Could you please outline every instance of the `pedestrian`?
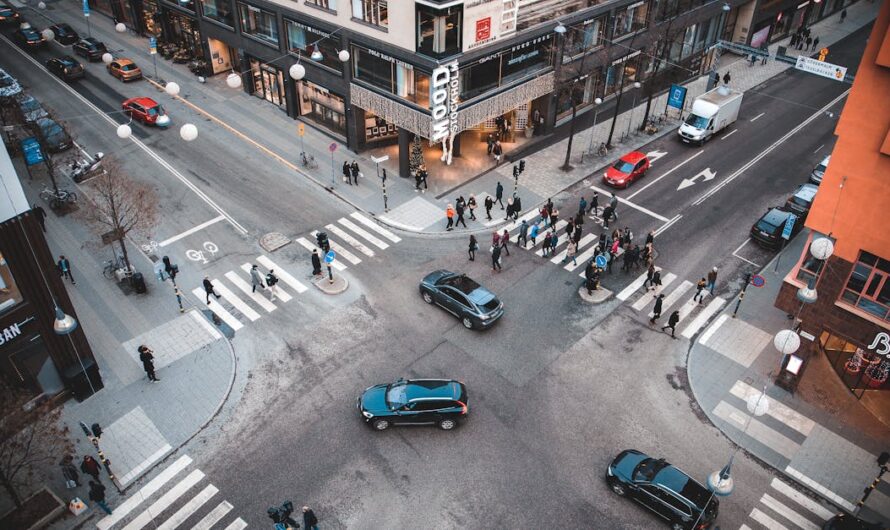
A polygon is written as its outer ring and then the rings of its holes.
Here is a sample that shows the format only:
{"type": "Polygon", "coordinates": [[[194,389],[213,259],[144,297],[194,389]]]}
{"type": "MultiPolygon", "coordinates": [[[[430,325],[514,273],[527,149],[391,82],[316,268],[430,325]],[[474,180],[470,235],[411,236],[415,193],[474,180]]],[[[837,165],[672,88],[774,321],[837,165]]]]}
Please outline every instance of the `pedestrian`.
{"type": "Polygon", "coordinates": [[[487,153],[490,157],[492,155],[494,143],[494,138],[493,136],[490,132],[487,137],[487,153]]]}
{"type": "Polygon", "coordinates": [[[321,263],[320,257],[317,249],[313,249],[311,257],[311,261],[313,269],[312,276],[319,276],[322,274],[321,263]]]}
{"type": "Polygon", "coordinates": [[[619,202],[616,194],[612,191],[609,201],[609,205],[612,209],[614,220],[618,220],[617,211],[617,207],[619,202]]]}
{"type": "Polygon", "coordinates": [[[455,210],[457,217],[455,224],[456,227],[459,224],[463,224],[464,228],[467,228],[464,218],[465,207],[465,203],[462,197],[459,197],[456,202],[456,206],[455,210]]]}
{"type": "Polygon", "coordinates": [[[351,165],[350,170],[354,185],[358,186],[358,181],[360,173],[359,167],[356,161],[353,160],[351,165]]]}
{"type": "Polygon", "coordinates": [[[419,170],[420,172],[421,184],[423,188],[420,193],[424,193],[428,188],[428,181],[427,183],[428,176],[428,172],[425,165],[421,165],[419,170]]]}
{"type": "Polygon", "coordinates": [[[579,202],[579,215],[583,216],[587,209],[588,204],[585,198],[582,196],[579,202]]]}
{"type": "Polygon", "coordinates": [[[573,265],[577,266],[576,254],[577,250],[577,244],[573,240],[569,240],[567,246],[566,250],[566,254],[562,261],[564,264],[568,259],[572,259],[573,265]]]}
{"type": "Polygon", "coordinates": [[[666,297],[662,294],[660,294],[656,297],[653,310],[653,314],[650,320],[650,324],[655,324],[657,319],[660,318],[662,312],[663,300],[666,297]]]}
{"type": "Polygon", "coordinates": [[[540,220],[539,222],[546,228],[549,227],[550,213],[546,205],[539,210],[540,220]]]}
{"type": "Polygon", "coordinates": [[[210,300],[209,298],[212,293],[218,299],[222,296],[216,293],[213,285],[209,278],[209,276],[205,276],[202,283],[206,294],[206,302],[209,306],[210,300]]]}
{"type": "Polygon", "coordinates": [[[156,377],[154,365],[154,358],[153,351],[147,345],[140,345],[137,350],[139,353],[139,357],[141,362],[150,382],[158,382],[161,380],[156,377]]]}
{"type": "Polygon", "coordinates": [[[544,237],[542,251],[542,256],[546,258],[550,250],[551,241],[552,237],[552,231],[548,231],[544,237]]]}
{"type": "Polygon", "coordinates": [[[567,235],[567,236],[571,237],[574,231],[575,226],[574,224],[574,220],[570,218],[565,227],[565,231],[567,235]]]}
{"type": "Polygon", "coordinates": [[[551,249],[550,256],[554,255],[560,239],[555,230],[556,229],[551,229],[551,249]]]}
{"type": "Polygon", "coordinates": [[[713,295],[716,283],[718,269],[715,265],[709,273],[708,271],[707,278],[707,288],[712,296],[713,295]]]}
{"type": "Polygon", "coordinates": [[[447,220],[446,231],[450,231],[453,230],[454,220],[455,211],[453,205],[449,203],[446,209],[446,216],[447,220]]]}
{"type": "Polygon", "coordinates": [[[46,232],[45,221],[46,217],[46,213],[44,209],[39,205],[35,203],[32,208],[43,231],[46,232]]]}
{"type": "Polygon", "coordinates": [[[493,152],[495,156],[496,164],[497,165],[499,165],[503,151],[502,145],[501,144],[499,140],[496,140],[493,148],[493,152]]]}
{"type": "Polygon", "coordinates": [[[100,465],[93,457],[89,455],[84,455],[80,468],[81,472],[82,472],[91,476],[98,482],[101,482],[100,477],[100,473],[101,469],[100,465]]]}
{"type": "Polygon", "coordinates": [[[819,39],[818,36],[813,39],[813,45],[812,50],[815,51],[818,47],[819,43],[819,39]]]}
{"type": "Polygon", "coordinates": [[[794,48],[798,42],[799,36],[797,33],[792,34],[792,35],[789,43],[790,47],[794,48]]]}
{"type": "Polygon", "coordinates": [[[811,45],[812,45],[813,39],[810,37],[806,37],[804,51],[809,50],[811,45]]]}
{"type": "Polygon", "coordinates": [[[715,72],[714,75],[714,86],[719,85],[720,81],[720,76],[718,72],[715,72]]]}
{"type": "Polygon", "coordinates": [[[693,302],[694,301],[698,300],[698,303],[701,304],[703,299],[703,292],[707,286],[706,280],[703,276],[696,284],[696,293],[693,298],[693,302]]]}
{"type": "Polygon", "coordinates": [[[641,250],[639,245],[634,245],[631,251],[631,263],[635,270],[639,270],[641,262],[640,257],[641,259],[641,250]]]}
{"type": "Polygon", "coordinates": [[[676,339],[675,334],[675,328],[679,321],[679,310],[674,310],[671,314],[668,321],[668,324],[662,327],[661,330],[663,331],[668,328],[672,329],[671,330],[671,337],[676,339]]]}
{"type": "Polygon", "coordinates": [[[303,512],[304,530],[318,530],[318,520],[313,511],[307,506],[303,506],[302,509],[303,512]]]}
{"type": "Polygon", "coordinates": [[[342,171],[344,180],[347,184],[351,184],[351,179],[350,181],[351,173],[351,167],[349,163],[349,162],[344,160],[342,168],[342,171]]]}
{"type": "Polygon", "coordinates": [[[468,251],[469,261],[475,261],[475,253],[478,248],[478,244],[477,240],[475,236],[471,234],[470,237],[468,251]]]}
{"type": "Polygon", "coordinates": [[[651,283],[652,287],[652,290],[657,290],[655,289],[662,286],[661,274],[661,271],[657,268],[653,275],[653,278],[651,283]]]}
{"type": "Polygon", "coordinates": [[[584,224],[584,216],[583,214],[579,212],[579,213],[575,215],[574,222],[575,226],[578,227],[584,224]]]}
{"type": "Polygon", "coordinates": [[[575,224],[575,228],[571,238],[577,245],[580,241],[582,233],[582,226],[579,224],[575,224]]]}
{"type": "Polygon", "coordinates": [[[64,255],[60,255],[57,264],[58,269],[60,274],[63,278],[67,277],[74,286],[76,283],[72,276],[70,262],[64,255]]]}
{"type": "Polygon", "coordinates": [[[477,219],[474,212],[478,205],[474,195],[471,194],[467,202],[467,206],[469,211],[470,219],[475,221],[477,219]]]}
{"type": "Polygon", "coordinates": [[[519,215],[522,209],[521,200],[518,194],[514,194],[513,199],[513,221],[518,220],[519,215]]]}
{"type": "Polygon", "coordinates": [[[492,253],[492,270],[496,272],[503,269],[500,262],[501,251],[501,247],[497,245],[493,246],[492,253]]]}
{"type": "Polygon", "coordinates": [[[106,503],[105,494],[106,487],[100,483],[91,480],[89,484],[89,499],[99,505],[108,515],[112,515],[112,511],[106,503]]]}
{"type": "Polygon", "coordinates": [[[607,270],[611,275],[614,261],[616,260],[616,256],[615,245],[613,244],[608,247],[608,255],[607,270]]]}
{"type": "Polygon", "coordinates": [[[484,206],[487,220],[492,220],[491,214],[490,212],[494,205],[494,201],[490,195],[487,195],[484,201],[484,206]]]}
{"type": "Polygon", "coordinates": [[[647,245],[654,244],[655,231],[654,230],[650,230],[646,237],[645,244],[647,245]]]}
{"type": "Polygon", "coordinates": [[[510,237],[508,230],[504,229],[500,239],[500,243],[502,247],[504,252],[509,256],[510,254],[508,245],[510,237]]]}
{"type": "Polygon", "coordinates": [[[500,204],[502,210],[506,209],[505,208],[502,200],[503,194],[504,189],[499,180],[496,186],[494,203],[495,202],[500,204]]]}
{"type": "Polygon", "coordinates": [[[728,71],[724,74],[723,79],[723,81],[725,85],[728,85],[729,84],[731,79],[730,72],[728,71]]]}
{"type": "Polygon", "coordinates": [[[592,291],[598,289],[594,281],[596,270],[594,264],[594,260],[590,260],[587,264],[584,274],[585,278],[585,284],[587,291],[588,295],[592,295],[592,291]]]}
{"type": "Polygon", "coordinates": [[[74,487],[78,487],[81,485],[79,481],[79,475],[76,468],[73,464],[73,456],[69,454],[66,454],[59,463],[64,478],[69,489],[74,487]],[[75,484],[72,487],[71,483],[75,484]]]}
{"type": "Polygon", "coordinates": [[[622,271],[627,272],[630,270],[631,260],[631,252],[626,250],[622,255],[622,271]]]}
{"type": "Polygon", "coordinates": [[[279,280],[277,276],[274,273],[274,269],[270,269],[265,279],[266,284],[269,290],[270,296],[270,301],[275,301],[278,290],[277,284],[279,280]]]}
{"type": "Polygon", "coordinates": [[[847,10],[845,9],[843,9],[840,15],[840,21],[842,24],[845,20],[847,16],[847,10]]]}
{"type": "Polygon", "coordinates": [[[803,30],[804,37],[808,38],[809,39],[811,35],[811,29],[807,27],[806,26],[803,30]]]}
{"type": "Polygon", "coordinates": [[[266,287],[262,276],[256,264],[253,264],[251,268],[250,273],[252,288],[252,293],[255,293],[258,286],[262,289],[266,287]]]}
{"type": "Polygon", "coordinates": [[[555,230],[555,225],[557,224],[559,217],[559,212],[557,208],[553,207],[550,210],[550,224],[555,230]]]}
{"type": "Polygon", "coordinates": [[[415,192],[416,192],[420,191],[421,181],[421,173],[419,169],[418,169],[414,171],[415,181],[415,192]]]}
{"type": "Polygon", "coordinates": [[[507,220],[513,216],[514,206],[514,201],[512,197],[507,199],[506,215],[504,219],[505,220],[507,220]]]}
{"type": "Polygon", "coordinates": [[[603,222],[603,226],[605,229],[609,229],[609,223],[614,212],[611,206],[606,206],[603,210],[603,214],[602,218],[603,222]]]}
{"type": "Polygon", "coordinates": [[[649,290],[650,286],[652,283],[653,277],[656,271],[654,265],[650,264],[647,269],[646,278],[643,285],[649,290]]]}
{"type": "Polygon", "coordinates": [[[517,246],[521,244],[523,248],[527,247],[529,227],[527,220],[523,219],[521,222],[520,227],[519,234],[516,242],[517,246]]]}
{"type": "Polygon", "coordinates": [[[598,192],[594,192],[590,202],[589,202],[587,214],[592,213],[595,217],[598,212],[598,204],[599,196],[598,192]]]}
{"type": "Polygon", "coordinates": [[[536,239],[539,234],[539,229],[540,231],[539,225],[540,224],[536,223],[530,228],[529,232],[529,236],[531,240],[533,248],[535,245],[536,247],[536,239]]]}

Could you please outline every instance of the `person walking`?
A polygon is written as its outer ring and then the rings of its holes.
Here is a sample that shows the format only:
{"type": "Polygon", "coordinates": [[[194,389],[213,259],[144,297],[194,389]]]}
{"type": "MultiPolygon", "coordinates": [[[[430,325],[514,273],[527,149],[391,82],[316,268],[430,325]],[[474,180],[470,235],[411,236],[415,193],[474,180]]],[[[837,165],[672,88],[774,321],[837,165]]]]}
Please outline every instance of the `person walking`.
{"type": "Polygon", "coordinates": [[[718,271],[718,267],[714,266],[711,271],[708,272],[707,277],[707,288],[712,296],[713,296],[716,283],[718,271]]]}
{"type": "Polygon", "coordinates": [[[502,210],[505,209],[502,198],[504,189],[500,181],[498,181],[496,186],[494,203],[495,202],[500,204],[502,210]]]}
{"type": "Polygon", "coordinates": [[[314,276],[319,276],[322,274],[321,263],[320,257],[317,249],[313,249],[311,257],[311,261],[313,269],[312,274],[314,276]]]}
{"type": "Polygon", "coordinates": [[[843,23],[845,20],[847,16],[847,10],[845,9],[843,9],[840,15],[840,23],[843,23]]]}
{"type": "Polygon", "coordinates": [[[818,48],[819,44],[819,40],[818,36],[813,39],[813,44],[812,51],[814,51],[818,48]]]}
{"type": "Polygon", "coordinates": [[[519,215],[521,212],[522,207],[521,203],[521,199],[518,194],[514,194],[513,199],[514,203],[513,212],[513,221],[518,220],[519,215]]]}
{"type": "Polygon", "coordinates": [[[551,257],[555,255],[557,247],[559,243],[559,237],[555,229],[551,229],[551,250],[550,255],[551,257]]]}
{"type": "Polygon", "coordinates": [[[698,300],[698,303],[701,304],[703,299],[703,292],[707,286],[706,280],[703,276],[696,284],[696,293],[693,298],[693,302],[694,301],[698,300]]]}
{"type": "Polygon", "coordinates": [[[489,195],[487,195],[484,200],[484,206],[487,220],[492,221],[491,212],[492,207],[493,209],[494,202],[493,198],[489,195]]]}
{"type": "Polygon", "coordinates": [[[656,271],[654,265],[650,264],[647,269],[646,278],[643,285],[649,290],[650,286],[652,283],[653,277],[656,271]]]}
{"type": "Polygon", "coordinates": [[[91,476],[98,482],[101,482],[100,478],[100,474],[101,468],[99,463],[93,457],[89,455],[84,455],[80,468],[81,472],[82,472],[91,476]]]}
{"type": "Polygon", "coordinates": [[[478,205],[474,195],[471,194],[467,202],[467,206],[469,211],[470,219],[475,221],[477,219],[474,212],[478,205]]]}
{"type": "Polygon", "coordinates": [[[579,202],[579,215],[583,217],[583,216],[587,210],[588,203],[587,203],[586,199],[582,196],[579,202]]]}
{"type": "Polygon", "coordinates": [[[510,255],[509,248],[508,243],[509,245],[510,236],[508,230],[504,229],[501,236],[500,241],[501,246],[508,257],[510,255]]]}
{"type": "Polygon", "coordinates": [[[493,151],[494,143],[494,138],[493,134],[489,133],[487,137],[487,152],[488,156],[491,156],[493,151]]]}
{"type": "Polygon", "coordinates": [[[789,44],[789,46],[793,48],[796,47],[797,41],[798,43],[799,36],[797,33],[793,33],[791,37],[789,44]]]}
{"type": "Polygon", "coordinates": [[[581,238],[582,232],[582,225],[577,223],[576,222],[574,231],[571,237],[572,240],[577,244],[579,244],[581,238]]]}
{"type": "Polygon", "coordinates": [[[490,251],[493,251],[493,249],[500,246],[500,237],[499,233],[495,230],[492,234],[492,238],[491,247],[490,251]]]}
{"type": "Polygon", "coordinates": [[[158,382],[161,380],[156,377],[155,371],[153,350],[145,345],[140,345],[137,350],[139,354],[140,361],[143,363],[143,367],[148,377],[149,381],[154,382],[158,382]]]}
{"type": "Polygon", "coordinates": [[[654,230],[650,230],[646,237],[645,244],[647,245],[654,244],[655,231],[654,230]]]}
{"type": "Polygon", "coordinates": [[[599,194],[595,191],[592,196],[588,206],[588,210],[587,213],[590,214],[592,213],[595,217],[598,212],[598,206],[599,194]]]}
{"type": "Polygon", "coordinates": [[[492,270],[496,272],[503,269],[500,262],[501,252],[501,248],[498,244],[492,247],[492,270]]]}
{"type": "Polygon", "coordinates": [[[427,180],[429,175],[425,165],[421,165],[418,171],[420,176],[421,184],[423,188],[420,193],[424,193],[428,188],[428,184],[427,180]]]}
{"type": "Polygon", "coordinates": [[[206,302],[209,306],[210,302],[210,298],[209,298],[211,294],[215,296],[218,299],[222,296],[216,293],[213,285],[209,278],[209,276],[205,276],[202,283],[206,294],[206,302]]]}
{"type": "Polygon", "coordinates": [[[675,334],[675,329],[680,319],[679,314],[679,310],[674,310],[669,317],[668,324],[662,327],[661,332],[668,328],[672,329],[671,330],[671,337],[676,339],[675,334]]]}
{"type": "Polygon", "coordinates": [[[728,85],[729,84],[731,79],[730,72],[728,71],[724,74],[723,79],[724,85],[728,85]]]}
{"type": "Polygon", "coordinates": [[[512,197],[507,199],[507,204],[505,213],[506,213],[504,220],[507,220],[513,217],[514,207],[514,200],[512,197]]]}
{"type": "Polygon", "coordinates": [[[565,263],[568,259],[572,259],[573,265],[577,266],[576,254],[577,250],[577,244],[573,240],[569,240],[567,246],[566,250],[566,254],[561,263],[565,263]]]}
{"type": "Polygon", "coordinates": [[[112,515],[112,511],[108,506],[106,502],[105,493],[106,487],[98,482],[91,480],[89,484],[89,499],[101,507],[108,515],[112,515]]]}
{"type": "Polygon", "coordinates": [[[350,167],[350,171],[353,181],[354,185],[358,185],[358,181],[360,173],[359,167],[356,161],[354,159],[350,167]]]}
{"type": "Polygon", "coordinates": [[[542,255],[545,258],[547,258],[550,250],[551,241],[552,237],[552,231],[548,231],[545,235],[543,240],[542,255]]]}
{"type": "Polygon", "coordinates": [[[603,228],[608,229],[611,218],[614,213],[612,206],[608,205],[603,209],[602,221],[603,219],[603,228]]]}
{"type": "Polygon", "coordinates": [[[76,283],[72,276],[70,262],[64,255],[60,255],[58,260],[57,265],[60,275],[64,278],[68,278],[74,286],[76,283]]]}
{"type": "Polygon", "coordinates": [[[258,286],[262,289],[266,287],[262,276],[256,264],[253,264],[251,268],[250,273],[252,288],[252,293],[255,293],[258,286]]]}
{"type": "Polygon", "coordinates": [[[533,247],[536,246],[536,239],[539,234],[539,229],[540,231],[539,225],[540,224],[536,223],[530,228],[529,232],[529,236],[533,247]]]}
{"type": "Polygon", "coordinates": [[[663,304],[663,299],[666,297],[662,294],[660,294],[656,297],[653,311],[653,315],[650,319],[650,324],[655,324],[657,319],[661,316],[663,304]]]}
{"type": "Polygon", "coordinates": [[[475,261],[475,253],[478,248],[478,244],[477,240],[475,236],[471,234],[470,237],[468,251],[469,261],[475,261]]]}
{"type": "Polygon", "coordinates": [[[415,170],[414,174],[415,180],[415,192],[419,192],[420,191],[421,181],[421,173],[419,169],[415,170]]]}
{"type": "Polygon", "coordinates": [[[557,223],[559,218],[559,212],[557,208],[553,207],[550,210],[550,225],[554,230],[557,223]]]}
{"type": "Polygon", "coordinates": [[[351,179],[350,181],[351,173],[351,167],[348,161],[344,160],[342,168],[342,172],[344,180],[347,184],[351,184],[351,179]]]}
{"type": "Polygon", "coordinates": [[[528,221],[524,219],[521,221],[519,233],[516,242],[517,246],[521,245],[523,248],[527,247],[529,228],[528,221]]]}
{"type": "Polygon", "coordinates": [[[500,140],[496,140],[493,147],[493,152],[496,161],[496,165],[499,165],[503,151],[503,149],[500,140]]]}
{"type": "Polygon", "coordinates": [[[307,505],[302,507],[303,514],[304,530],[318,530],[318,520],[316,516],[313,511],[307,505]]]}
{"type": "Polygon", "coordinates": [[[39,205],[35,203],[32,208],[43,231],[46,232],[45,221],[46,217],[46,213],[44,209],[39,205]]]}
{"type": "Polygon", "coordinates": [[[460,196],[456,202],[456,206],[455,210],[457,217],[455,224],[455,228],[458,224],[462,224],[464,228],[467,228],[464,218],[465,207],[465,203],[462,197],[460,196]]]}
{"type": "Polygon", "coordinates": [[[270,301],[275,301],[278,293],[278,289],[277,284],[279,280],[277,276],[274,273],[274,269],[270,269],[268,274],[266,276],[265,281],[269,291],[270,295],[270,301]]]}
{"type": "Polygon", "coordinates": [[[78,487],[81,485],[79,481],[79,475],[76,468],[73,464],[73,456],[69,454],[66,454],[59,463],[63,476],[68,484],[74,482],[74,486],[69,487],[78,487]]]}
{"type": "Polygon", "coordinates": [[[445,214],[446,214],[447,222],[446,227],[446,231],[450,231],[453,230],[454,220],[455,211],[453,205],[449,203],[447,206],[445,214]]]}
{"type": "Polygon", "coordinates": [[[809,50],[812,44],[813,39],[810,37],[806,37],[805,41],[805,45],[804,50],[805,51],[809,50]]]}
{"type": "Polygon", "coordinates": [[[662,286],[661,274],[660,270],[656,269],[653,275],[653,278],[651,284],[651,290],[655,290],[662,286]]]}

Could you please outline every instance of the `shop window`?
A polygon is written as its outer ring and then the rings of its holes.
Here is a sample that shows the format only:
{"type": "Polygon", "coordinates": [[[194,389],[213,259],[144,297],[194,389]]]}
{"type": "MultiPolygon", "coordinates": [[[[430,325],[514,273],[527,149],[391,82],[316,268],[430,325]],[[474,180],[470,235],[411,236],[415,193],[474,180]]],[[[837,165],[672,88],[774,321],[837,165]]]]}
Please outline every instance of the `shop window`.
{"type": "Polygon", "coordinates": [[[311,120],[345,137],[346,131],[345,104],[343,98],[318,85],[304,80],[296,82],[301,116],[311,120]]]}
{"type": "Polygon", "coordinates": [[[231,5],[229,0],[204,0],[202,4],[202,12],[204,17],[211,19],[230,27],[234,27],[233,14],[231,10],[231,5]]]}
{"type": "Polygon", "coordinates": [[[313,45],[317,45],[323,57],[319,63],[342,73],[342,63],[338,57],[339,50],[337,46],[337,41],[328,33],[296,21],[285,19],[284,23],[286,31],[288,51],[301,56],[305,59],[312,60],[310,56],[313,50],[313,45]]]}
{"type": "Polygon", "coordinates": [[[424,108],[428,108],[430,83],[428,74],[416,71],[413,66],[391,57],[369,49],[353,46],[352,53],[354,60],[354,77],[377,87],[391,94],[395,94],[403,99],[413,102],[424,108]]]}
{"type": "Polygon", "coordinates": [[[605,73],[604,90],[605,95],[616,93],[624,87],[637,81],[639,54],[636,56],[625,60],[621,63],[612,65],[607,68],[605,73]]]}
{"type": "Polygon", "coordinates": [[[607,0],[562,0],[558,3],[551,0],[524,0],[521,4],[517,18],[516,27],[517,31],[524,30],[545,22],[550,23],[562,16],[573,14],[582,9],[599,4],[603,3],[607,0]]]}
{"type": "Polygon", "coordinates": [[[495,57],[494,59],[479,63],[475,63],[460,70],[461,96],[462,100],[468,100],[495,88],[499,85],[500,57],[495,57]]]}
{"type": "Polygon", "coordinates": [[[577,111],[589,105],[593,99],[594,76],[590,76],[586,79],[573,82],[566,81],[571,84],[571,90],[561,90],[559,97],[557,109],[557,119],[571,115],[572,103],[574,101],[577,111]]]}
{"type": "Polygon", "coordinates": [[[542,69],[551,64],[552,55],[551,50],[553,41],[551,34],[534,39],[531,41],[513,46],[509,51],[504,53],[502,58],[501,79],[501,86],[527,76],[542,69]]]}
{"type": "Polygon", "coordinates": [[[565,53],[569,57],[581,54],[603,45],[604,39],[604,31],[608,17],[603,16],[596,19],[584,21],[582,26],[574,27],[570,27],[566,34],[565,53]]]}
{"type": "Polygon", "coordinates": [[[387,0],[352,0],[352,17],[375,26],[388,27],[388,5],[387,0]]]}
{"type": "Polygon", "coordinates": [[[7,262],[4,256],[0,252],[0,314],[5,313],[22,301],[22,296],[21,292],[18,288],[7,262]]]}
{"type": "Polygon", "coordinates": [[[630,34],[645,28],[647,23],[648,7],[648,2],[639,2],[626,7],[628,8],[616,11],[613,29],[613,38],[618,38],[622,36],[630,34]]]}
{"type": "Polygon", "coordinates": [[[685,29],[682,45],[682,49],[681,56],[684,58],[689,57],[693,52],[693,48],[695,40],[695,36],[698,25],[694,24],[685,29]]]}
{"type": "Polygon", "coordinates": [[[887,320],[890,312],[890,262],[867,252],[861,251],[859,258],[854,266],[846,285],[841,295],[841,300],[882,319],[887,320]]]}
{"type": "Polygon", "coordinates": [[[865,390],[885,390],[890,389],[890,357],[857,345],[844,337],[826,330],[822,332],[819,343],[831,365],[844,383],[857,397],[861,397],[865,390]]]}
{"type": "Polygon", "coordinates": [[[327,10],[336,11],[337,7],[337,0],[306,0],[306,5],[313,5],[327,10]]]}
{"type": "Polygon", "coordinates": [[[365,117],[366,143],[380,142],[386,140],[391,140],[398,137],[398,128],[393,124],[388,123],[382,118],[377,116],[370,112],[366,112],[365,117]]]}
{"type": "Polygon", "coordinates": [[[417,4],[417,50],[427,55],[438,57],[457,53],[461,50],[462,18],[462,7],[454,7],[442,10],[436,10],[423,5],[417,4]]]}
{"type": "Polygon", "coordinates": [[[807,284],[812,279],[817,278],[821,270],[824,265],[824,261],[816,258],[807,252],[804,259],[799,268],[796,278],[807,284]]]}
{"type": "Polygon", "coordinates": [[[275,14],[247,4],[239,3],[238,5],[240,18],[241,32],[252,36],[272,44],[278,45],[278,31],[277,22],[275,14]]]}

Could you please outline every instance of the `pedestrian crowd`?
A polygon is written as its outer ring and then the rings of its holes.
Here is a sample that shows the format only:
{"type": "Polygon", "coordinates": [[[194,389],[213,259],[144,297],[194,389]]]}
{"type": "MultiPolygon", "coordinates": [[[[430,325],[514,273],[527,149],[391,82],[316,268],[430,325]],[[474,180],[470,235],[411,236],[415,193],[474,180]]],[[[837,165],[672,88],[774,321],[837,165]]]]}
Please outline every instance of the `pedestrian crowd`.
{"type": "Polygon", "coordinates": [[[818,36],[812,36],[810,28],[801,25],[791,37],[789,44],[792,48],[804,51],[815,51],[819,45],[819,40],[818,36]]]}

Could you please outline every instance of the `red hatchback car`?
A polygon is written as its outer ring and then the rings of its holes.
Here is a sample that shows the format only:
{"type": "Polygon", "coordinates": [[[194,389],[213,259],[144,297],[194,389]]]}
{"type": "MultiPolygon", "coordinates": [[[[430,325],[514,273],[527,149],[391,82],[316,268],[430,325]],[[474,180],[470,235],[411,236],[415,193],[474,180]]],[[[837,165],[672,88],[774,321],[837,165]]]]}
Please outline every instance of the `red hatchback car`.
{"type": "Polygon", "coordinates": [[[123,110],[132,118],[147,125],[153,125],[158,127],[165,128],[169,126],[171,121],[166,112],[161,105],[152,99],[147,97],[138,97],[125,100],[122,105],[123,110]]]}
{"type": "Polygon", "coordinates": [[[650,166],[650,162],[647,156],[643,152],[634,151],[623,156],[605,171],[603,178],[603,182],[610,186],[618,188],[626,188],[631,183],[645,174],[650,166]]]}

